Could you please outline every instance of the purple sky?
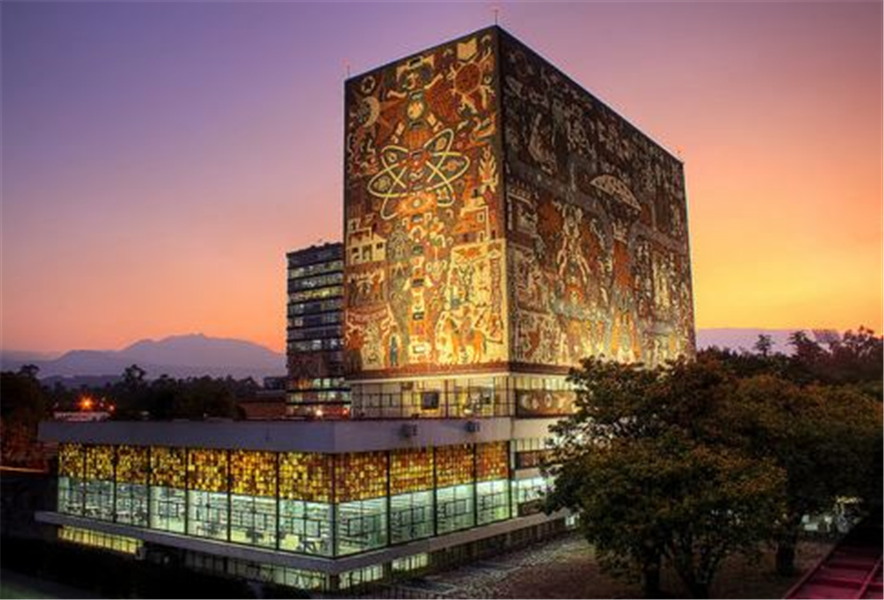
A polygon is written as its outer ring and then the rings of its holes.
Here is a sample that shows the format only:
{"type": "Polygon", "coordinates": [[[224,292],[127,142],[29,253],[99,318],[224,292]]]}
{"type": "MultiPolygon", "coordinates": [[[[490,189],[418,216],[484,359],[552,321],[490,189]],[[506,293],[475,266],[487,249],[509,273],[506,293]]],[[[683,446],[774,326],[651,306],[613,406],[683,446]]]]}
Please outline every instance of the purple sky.
{"type": "MultiPolygon", "coordinates": [[[[139,338],[191,332],[251,339],[279,349],[284,345],[284,252],[316,241],[340,239],[342,199],[342,84],[347,60],[354,74],[492,23],[490,3],[18,2],[2,2],[2,348],[52,351],[76,347],[115,348],[139,338]]],[[[501,24],[686,161],[698,326],[821,327],[881,326],[882,295],[881,168],[881,3],[620,3],[544,3],[501,3],[501,24]]]]}

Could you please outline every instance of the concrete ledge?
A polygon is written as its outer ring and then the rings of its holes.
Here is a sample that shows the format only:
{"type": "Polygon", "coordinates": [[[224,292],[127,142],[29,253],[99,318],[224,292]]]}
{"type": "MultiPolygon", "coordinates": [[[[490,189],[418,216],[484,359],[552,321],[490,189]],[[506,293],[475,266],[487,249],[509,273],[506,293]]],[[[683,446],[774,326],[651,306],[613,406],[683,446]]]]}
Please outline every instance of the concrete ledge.
{"type": "Polygon", "coordinates": [[[551,515],[538,514],[506,520],[445,535],[411,542],[350,556],[335,558],[315,557],[247,546],[91,519],[83,517],[52,512],[36,512],[36,520],[47,524],[76,527],[139,539],[145,542],[243,560],[279,565],[299,569],[317,571],[329,574],[338,574],[351,570],[386,562],[396,558],[420,553],[436,551],[473,542],[567,517],[567,511],[560,511],[551,515]]]}
{"type": "Polygon", "coordinates": [[[79,423],[48,421],[40,423],[39,436],[40,441],[73,442],[96,444],[123,444],[202,448],[316,452],[325,453],[360,452],[415,447],[437,446],[509,440],[512,433],[512,418],[473,419],[479,424],[478,431],[468,431],[466,419],[299,421],[232,421],[228,422],[200,421],[147,422],[133,421],[114,421],[79,423]],[[406,423],[416,425],[416,430],[410,438],[403,435],[403,427],[406,423]]]}

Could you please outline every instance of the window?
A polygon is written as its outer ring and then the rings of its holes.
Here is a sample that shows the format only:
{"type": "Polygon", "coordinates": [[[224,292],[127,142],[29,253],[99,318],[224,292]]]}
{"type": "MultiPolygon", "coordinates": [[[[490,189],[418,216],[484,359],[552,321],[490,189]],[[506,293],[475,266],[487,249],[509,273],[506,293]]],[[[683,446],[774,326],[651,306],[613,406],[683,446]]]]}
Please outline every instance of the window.
{"type": "Polygon", "coordinates": [[[421,392],[421,408],[424,410],[434,410],[439,408],[439,402],[440,396],[439,392],[435,391],[431,391],[427,392],[421,392]]]}
{"type": "Polygon", "coordinates": [[[112,521],[114,516],[114,503],[113,499],[114,489],[114,485],[113,481],[99,480],[87,480],[85,483],[85,505],[84,516],[100,520],[112,521]]]}
{"type": "Polygon", "coordinates": [[[122,445],[116,448],[116,493],[115,504],[116,520],[121,523],[139,526],[149,526],[148,515],[149,496],[147,483],[148,479],[148,451],[146,447],[122,445]]]}
{"type": "Polygon", "coordinates": [[[329,504],[297,500],[279,499],[280,518],[279,529],[279,548],[283,550],[314,555],[331,556],[331,508],[329,504]]]}
{"type": "Polygon", "coordinates": [[[150,487],[150,528],[177,533],[184,533],[185,529],[186,499],[186,492],[182,489],[163,487],[150,487]]]}
{"type": "Polygon", "coordinates": [[[391,497],[390,517],[391,523],[391,536],[390,543],[395,544],[403,542],[433,536],[433,495],[431,490],[397,495],[391,497]]]}
{"type": "Polygon", "coordinates": [[[58,511],[62,513],[77,515],[83,515],[83,509],[85,486],[82,479],[71,477],[59,476],[58,481],[58,511]]]}
{"type": "Polygon", "coordinates": [[[387,542],[387,527],[386,498],[378,498],[369,500],[362,500],[338,504],[336,513],[337,523],[337,544],[336,551],[337,555],[351,554],[385,546],[387,542]]]}
{"type": "Polygon", "coordinates": [[[429,554],[425,553],[422,553],[395,559],[391,562],[392,572],[408,572],[418,570],[425,568],[429,565],[429,554]]]}
{"type": "Polygon", "coordinates": [[[113,520],[114,516],[114,450],[113,446],[86,446],[85,475],[85,505],[84,516],[101,520],[113,520]]]}
{"type": "Polygon", "coordinates": [[[139,526],[148,526],[148,506],[149,502],[148,493],[148,486],[141,484],[135,484],[118,482],[117,486],[116,495],[116,522],[139,526]]]}
{"type": "Polygon", "coordinates": [[[519,516],[523,516],[534,513],[540,512],[542,509],[543,497],[548,486],[543,477],[536,477],[532,478],[519,480],[512,482],[513,488],[513,498],[515,513],[519,516]]]}
{"type": "Polygon", "coordinates": [[[82,545],[89,546],[129,554],[135,554],[144,543],[139,539],[103,533],[85,529],[72,527],[61,527],[58,532],[58,536],[59,540],[82,545]]]}
{"type": "Polygon", "coordinates": [[[188,494],[188,516],[187,533],[196,536],[224,540],[228,540],[228,499],[226,493],[210,492],[191,490],[188,494]]]}
{"type": "Polygon", "coordinates": [[[339,589],[346,589],[383,579],[383,565],[374,565],[370,566],[342,573],[339,577],[339,589]]]}
{"type": "Polygon", "coordinates": [[[83,514],[85,487],[83,479],[85,474],[85,457],[83,445],[74,443],[59,444],[58,511],[63,513],[79,515],[83,514]]]}
{"type": "Polygon", "coordinates": [[[230,541],[249,545],[269,547],[273,548],[276,544],[276,502],[274,498],[237,495],[231,495],[230,534],[230,541]]]}
{"type": "Polygon", "coordinates": [[[477,486],[478,520],[479,524],[485,524],[510,518],[510,508],[508,488],[509,484],[509,480],[498,480],[479,482],[477,486]]]}
{"type": "Polygon", "coordinates": [[[439,535],[475,526],[473,509],[474,497],[474,489],[472,484],[468,484],[437,489],[437,531],[439,535]]]}

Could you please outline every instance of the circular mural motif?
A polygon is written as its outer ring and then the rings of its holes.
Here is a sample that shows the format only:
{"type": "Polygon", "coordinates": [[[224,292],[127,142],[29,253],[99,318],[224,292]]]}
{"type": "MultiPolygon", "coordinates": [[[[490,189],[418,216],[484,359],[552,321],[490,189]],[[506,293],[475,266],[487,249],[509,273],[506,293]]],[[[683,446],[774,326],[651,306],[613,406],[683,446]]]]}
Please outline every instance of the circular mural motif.
{"type": "MultiPolygon", "coordinates": [[[[381,170],[369,181],[368,190],[371,194],[384,200],[404,198],[413,194],[446,188],[449,194],[454,194],[453,183],[466,172],[470,164],[469,158],[463,154],[452,149],[454,134],[451,129],[445,129],[434,136],[419,148],[411,149],[395,145],[386,146],[381,152],[381,170]]],[[[386,218],[393,216],[385,208],[381,214],[386,218]]]]}

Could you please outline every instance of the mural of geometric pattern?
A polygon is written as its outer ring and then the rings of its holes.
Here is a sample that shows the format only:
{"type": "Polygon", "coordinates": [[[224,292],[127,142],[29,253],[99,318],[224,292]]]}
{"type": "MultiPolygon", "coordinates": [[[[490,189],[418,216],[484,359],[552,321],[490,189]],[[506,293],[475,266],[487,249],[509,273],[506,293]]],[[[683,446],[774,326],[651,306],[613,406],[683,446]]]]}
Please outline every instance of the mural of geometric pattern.
{"type": "Polygon", "coordinates": [[[345,346],[349,372],[374,374],[440,371],[506,361],[505,277],[497,104],[494,36],[489,32],[456,41],[350,80],[346,85],[345,282],[345,346]]]}

